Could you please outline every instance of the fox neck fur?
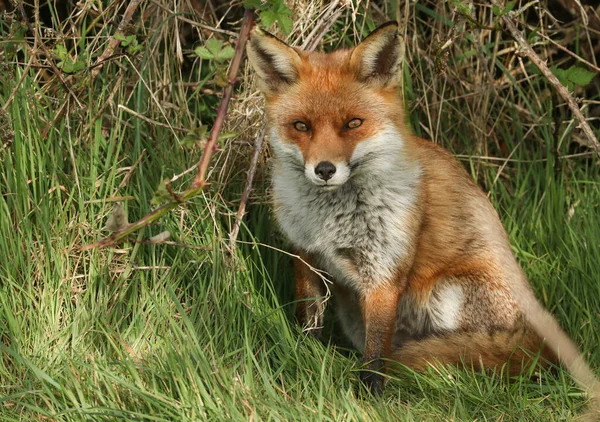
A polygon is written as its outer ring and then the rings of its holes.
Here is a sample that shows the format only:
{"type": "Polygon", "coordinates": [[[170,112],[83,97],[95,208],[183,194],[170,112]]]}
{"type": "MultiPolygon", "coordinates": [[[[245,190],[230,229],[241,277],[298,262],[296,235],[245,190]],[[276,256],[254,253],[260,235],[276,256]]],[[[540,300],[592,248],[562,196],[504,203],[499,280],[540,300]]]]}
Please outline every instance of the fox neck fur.
{"type": "Polygon", "coordinates": [[[403,222],[416,213],[419,193],[419,177],[421,169],[418,163],[407,160],[403,155],[403,141],[399,131],[390,126],[367,142],[361,143],[350,160],[352,174],[347,182],[341,186],[327,190],[306,182],[301,152],[296,147],[287,145],[280,140],[276,132],[272,130],[270,139],[276,157],[273,173],[273,192],[277,218],[281,227],[292,243],[301,249],[318,257],[323,269],[333,275],[338,281],[366,291],[378,283],[391,281],[399,259],[412,252],[412,226],[403,222]]]}

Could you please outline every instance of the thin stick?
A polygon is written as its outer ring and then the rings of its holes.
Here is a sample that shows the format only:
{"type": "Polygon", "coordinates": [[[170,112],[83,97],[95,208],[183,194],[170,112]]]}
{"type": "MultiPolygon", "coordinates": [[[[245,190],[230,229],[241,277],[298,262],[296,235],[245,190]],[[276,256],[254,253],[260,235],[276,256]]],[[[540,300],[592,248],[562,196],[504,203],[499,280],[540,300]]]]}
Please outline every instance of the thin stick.
{"type": "Polygon", "coordinates": [[[585,145],[594,150],[599,157],[600,155],[600,145],[593,131],[587,122],[577,103],[568,90],[549,69],[547,65],[535,52],[518,29],[513,20],[513,13],[509,13],[501,18],[506,27],[517,42],[521,49],[538,68],[541,72],[555,88],[559,94],[567,103],[572,112],[579,122],[581,128],[585,135],[582,141],[585,145]]]}
{"type": "Polygon", "coordinates": [[[302,49],[311,51],[317,46],[318,42],[323,36],[323,34],[313,39],[319,31],[323,32],[325,31],[320,31],[322,27],[326,26],[325,23],[329,21],[329,17],[338,4],[340,0],[334,0],[330,6],[326,11],[306,38],[304,42],[301,47],[302,49]]]}
{"type": "Polygon", "coordinates": [[[198,171],[192,187],[198,189],[204,187],[206,174],[210,160],[217,147],[217,143],[219,134],[226,117],[229,103],[233,90],[237,74],[241,64],[245,49],[246,42],[249,37],[249,33],[254,23],[253,10],[246,9],[244,15],[242,25],[235,52],[227,77],[228,84],[224,91],[221,102],[217,111],[217,116],[207,143],[198,165],[198,171]]]}
{"type": "Polygon", "coordinates": [[[263,148],[264,139],[266,131],[266,126],[265,122],[262,122],[263,126],[256,140],[254,148],[254,152],[252,157],[247,175],[247,179],[244,188],[237,213],[236,214],[236,220],[233,228],[230,234],[230,242],[229,246],[230,252],[234,250],[241,223],[245,213],[246,207],[252,188],[253,181],[257,166],[258,160],[263,148]]]}

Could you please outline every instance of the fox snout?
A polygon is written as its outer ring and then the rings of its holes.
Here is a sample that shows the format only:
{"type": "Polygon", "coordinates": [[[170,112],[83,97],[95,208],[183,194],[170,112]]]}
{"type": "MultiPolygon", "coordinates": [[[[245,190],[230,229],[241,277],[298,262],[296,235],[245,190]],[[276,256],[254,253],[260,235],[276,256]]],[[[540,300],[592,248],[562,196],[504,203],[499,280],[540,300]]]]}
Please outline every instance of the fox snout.
{"type": "Polygon", "coordinates": [[[306,163],[304,172],[305,176],[309,181],[318,186],[322,186],[326,188],[330,187],[331,188],[338,187],[346,183],[350,175],[350,169],[347,163],[343,161],[333,162],[324,160],[313,163],[306,163]]]}
{"type": "Polygon", "coordinates": [[[317,175],[320,178],[325,181],[326,181],[332,178],[336,171],[336,167],[331,162],[327,161],[322,161],[315,167],[314,171],[317,175]]]}

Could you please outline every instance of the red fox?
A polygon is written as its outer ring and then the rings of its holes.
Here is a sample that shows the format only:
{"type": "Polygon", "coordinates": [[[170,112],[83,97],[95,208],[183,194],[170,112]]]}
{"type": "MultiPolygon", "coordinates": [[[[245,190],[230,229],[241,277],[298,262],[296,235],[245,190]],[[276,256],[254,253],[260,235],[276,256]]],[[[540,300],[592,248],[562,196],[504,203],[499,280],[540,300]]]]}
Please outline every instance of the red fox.
{"type": "Polygon", "coordinates": [[[320,277],[307,264],[325,271],[333,278],[332,292],[344,331],[364,356],[365,368],[359,377],[372,392],[379,393],[383,386],[383,359],[389,358],[419,370],[435,362],[457,364],[465,360],[483,368],[493,368],[508,363],[511,374],[519,373],[532,359],[523,349],[542,354],[539,362],[555,362],[558,356],[586,389],[597,388],[596,378],[569,338],[535,298],[523,272],[514,257],[500,219],[487,198],[450,153],[431,142],[416,137],[406,128],[402,102],[398,95],[398,76],[403,56],[403,42],[393,21],[378,28],[355,48],[328,53],[310,53],[295,49],[262,30],[254,29],[246,52],[265,98],[274,163],[272,186],[276,220],[300,257],[294,263],[299,320],[317,334],[323,323],[325,286],[320,277]]]}

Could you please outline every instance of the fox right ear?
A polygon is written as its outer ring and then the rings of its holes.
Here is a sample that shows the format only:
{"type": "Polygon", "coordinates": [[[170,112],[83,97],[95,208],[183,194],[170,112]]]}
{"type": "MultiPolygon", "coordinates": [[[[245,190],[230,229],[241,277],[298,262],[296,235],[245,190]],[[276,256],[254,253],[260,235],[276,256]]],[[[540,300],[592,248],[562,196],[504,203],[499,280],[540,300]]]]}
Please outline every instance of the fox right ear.
{"type": "Polygon", "coordinates": [[[394,85],[397,83],[404,54],[404,43],[403,39],[398,32],[398,24],[394,21],[382,25],[376,29],[366,38],[354,48],[350,58],[350,65],[360,81],[372,81],[383,86],[394,85]]]}
{"type": "Polygon", "coordinates": [[[252,31],[247,47],[247,52],[248,58],[258,77],[259,87],[263,92],[270,93],[274,92],[283,86],[293,84],[298,78],[301,59],[297,51],[280,40],[267,32],[255,27],[252,31]]]}

